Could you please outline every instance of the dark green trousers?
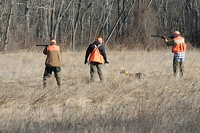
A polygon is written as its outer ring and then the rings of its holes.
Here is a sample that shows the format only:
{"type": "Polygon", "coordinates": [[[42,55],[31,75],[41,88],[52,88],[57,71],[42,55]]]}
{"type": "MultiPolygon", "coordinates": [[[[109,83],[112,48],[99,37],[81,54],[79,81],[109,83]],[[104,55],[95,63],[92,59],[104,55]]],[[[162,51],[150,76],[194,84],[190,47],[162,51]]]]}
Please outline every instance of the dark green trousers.
{"type": "Polygon", "coordinates": [[[178,62],[174,57],[173,62],[173,68],[174,76],[178,76],[179,73],[182,78],[184,71],[184,62],[178,62]]]}
{"type": "Polygon", "coordinates": [[[97,70],[98,75],[101,82],[103,82],[104,79],[102,71],[102,64],[95,62],[90,62],[90,74],[91,78],[90,76],[91,80],[90,78],[91,82],[94,82],[96,70],[97,70]]]}
{"type": "Polygon", "coordinates": [[[43,76],[43,88],[45,88],[46,87],[48,83],[46,82],[49,82],[50,77],[51,79],[52,72],[54,72],[54,75],[56,79],[58,87],[60,88],[61,86],[61,75],[60,71],[61,73],[61,68],[59,67],[50,67],[46,66],[43,76]]]}

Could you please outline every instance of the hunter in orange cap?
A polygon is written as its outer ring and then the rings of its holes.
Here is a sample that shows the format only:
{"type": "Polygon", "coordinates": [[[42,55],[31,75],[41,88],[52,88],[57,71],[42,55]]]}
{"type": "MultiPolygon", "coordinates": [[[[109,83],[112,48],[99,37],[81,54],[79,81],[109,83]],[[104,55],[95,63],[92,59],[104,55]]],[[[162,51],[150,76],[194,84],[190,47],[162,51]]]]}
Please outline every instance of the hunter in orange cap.
{"type": "Polygon", "coordinates": [[[54,73],[54,75],[56,79],[58,87],[61,88],[61,61],[60,52],[60,48],[57,44],[56,46],[56,40],[52,39],[54,40],[50,40],[50,45],[43,50],[43,53],[48,56],[47,57],[45,63],[46,66],[45,69],[43,76],[43,88],[46,88],[47,87],[47,83],[51,80],[50,79],[53,71],[54,73]]]}
{"type": "Polygon", "coordinates": [[[96,39],[93,43],[89,45],[86,51],[85,59],[84,64],[87,64],[88,60],[89,57],[90,71],[90,77],[91,82],[94,82],[95,69],[97,69],[97,72],[99,76],[101,82],[103,82],[104,78],[103,79],[103,74],[101,68],[102,70],[102,64],[105,63],[110,63],[107,60],[105,49],[103,45],[102,46],[103,40],[103,39],[99,37],[99,38],[96,39]]]}
{"type": "Polygon", "coordinates": [[[185,40],[181,35],[179,31],[174,31],[173,35],[173,39],[171,40],[166,39],[168,38],[164,38],[164,40],[167,46],[172,46],[172,52],[174,53],[173,64],[173,68],[174,76],[177,77],[179,73],[182,78],[184,71],[184,64],[185,56],[187,45],[185,42],[185,40]]]}

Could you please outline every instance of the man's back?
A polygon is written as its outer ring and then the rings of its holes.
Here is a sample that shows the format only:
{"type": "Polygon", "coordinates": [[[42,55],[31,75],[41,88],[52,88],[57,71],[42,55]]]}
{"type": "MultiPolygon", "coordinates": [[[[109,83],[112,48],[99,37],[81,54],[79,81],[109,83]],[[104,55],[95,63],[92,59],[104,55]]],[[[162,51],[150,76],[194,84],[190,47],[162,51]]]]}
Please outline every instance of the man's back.
{"type": "Polygon", "coordinates": [[[60,51],[60,47],[56,45],[52,45],[48,46],[48,47],[44,49],[43,53],[47,55],[47,56],[46,60],[45,65],[55,67],[60,67],[61,65],[60,51]]]}

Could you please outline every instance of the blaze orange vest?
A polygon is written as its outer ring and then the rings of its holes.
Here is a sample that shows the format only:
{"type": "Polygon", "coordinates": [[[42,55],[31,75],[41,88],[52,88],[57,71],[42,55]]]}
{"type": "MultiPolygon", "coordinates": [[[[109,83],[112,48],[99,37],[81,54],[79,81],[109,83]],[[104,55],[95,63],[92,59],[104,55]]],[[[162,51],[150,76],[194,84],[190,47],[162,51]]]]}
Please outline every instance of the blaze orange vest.
{"type": "Polygon", "coordinates": [[[61,62],[60,51],[60,47],[56,45],[51,45],[47,47],[47,56],[46,60],[45,65],[53,67],[61,67],[61,62]]]}
{"type": "Polygon", "coordinates": [[[47,47],[47,51],[54,51],[52,50],[56,51],[60,51],[60,50],[59,46],[55,45],[51,45],[47,47]]]}
{"type": "Polygon", "coordinates": [[[185,42],[183,37],[179,36],[175,38],[174,37],[174,41],[176,45],[175,46],[174,45],[172,49],[173,53],[185,52],[187,47],[186,43],[185,42]]]}
{"type": "Polygon", "coordinates": [[[103,56],[101,55],[99,50],[97,46],[95,44],[95,47],[91,54],[90,53],[89,61],[92,62],[97,62],[101,64],[103,63],[103,56]]]}

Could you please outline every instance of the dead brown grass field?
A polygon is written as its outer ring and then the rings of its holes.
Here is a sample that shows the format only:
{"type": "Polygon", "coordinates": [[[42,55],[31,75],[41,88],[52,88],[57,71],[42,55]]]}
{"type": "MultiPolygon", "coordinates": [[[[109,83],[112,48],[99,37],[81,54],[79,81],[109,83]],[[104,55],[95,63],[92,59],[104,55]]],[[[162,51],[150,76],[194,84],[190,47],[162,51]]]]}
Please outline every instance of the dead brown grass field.
{"type": "Polygon", "coordinates": [[[63,64],[62,71],[62,90],[57,89],[55,80],[53,77],[49,88],[45,90],[42,89],[42,79],[44,68],[44,62],[46,57],[40,52],[22,52],[1,54],[0,63],[1,68],[0,75],[0,132],[3,133],[92,133],[183,133],[199,133],[200,131],[200,53],[198,50],[191,50],[187,52],[185,64],[185,74],[183,78],[174,78],[172,72],[172,61],[173,55],[170,50],[145,52],[146,51],[122,51],[107,51],[108,60],[111,64],[104,65],[103,70],[105,78],[105,83],[101,84],[97,76],[94,84],[89,83],[89,66],[83,64],[85,52],[62,52],[62,59],[63,64]],[[121,67],[132,73],[136,73],[140,72],[147,75],[139,79],[120,74],[121,67]]]}

